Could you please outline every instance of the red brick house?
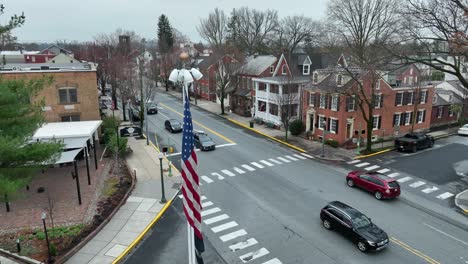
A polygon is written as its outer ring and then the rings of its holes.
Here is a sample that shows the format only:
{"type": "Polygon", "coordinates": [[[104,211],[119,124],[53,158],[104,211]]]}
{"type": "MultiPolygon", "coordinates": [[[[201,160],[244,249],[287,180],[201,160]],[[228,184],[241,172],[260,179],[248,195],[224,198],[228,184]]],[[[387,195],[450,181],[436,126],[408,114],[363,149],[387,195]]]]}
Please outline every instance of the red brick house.
{"type": "Polygon", "coordinates": [[[452,124],[457,123],[458,119],[458,115],[453,111],[453,106],[459,104],[457,105],[461,105],[462,103],[452,91],[445,90],[441,88],[436,88],[433,98],[432,110],[431,119],[431,128],[452,124]]]}
{"type": "Polygon", "coordinates": [[[414,64],[405,65],[397,64],[393,64],[383,77],[386,82],[392,87],[409,86],[414,86],[418,84],[418,82],[422,81],[421,76],[421,72],[418,67],[414,64]]]}
{"type": "MultiPolygon", "coordinates": [[[[217,101],[217,97],[216,90],[217,90],[216,83],[216,71],[219,64],[218,63],[221,59],[226,63],[238,63],[233,57],[229,55],[225,55],[220,58],[214,55],[212,55],[204,58],[198,65],[198,69],[203,75],[202,79],[201,79],[196,83],[197,87],[196,91],[197,91],[198,96],[204,99],[209,100],[215,102],[217,101]]],[[[231,90],[226,92],[232,92],[231,90]]]]}
{"type": "MultiPolygon", "coordinates": [[[[323,131],[327,130],[326,139],[336,140],[340,145],[353,146],[353,139],[360,137],[365,140],[368,132],[372,133],[373,140],[375,140],[409,132],[414,124],[414,131],[423,131],[429,129],[434,89],[432,85],[423,87],[418,90],[415,86],[402,85],[398,87],[392,87],[382,78],[375,84],[373,118],[373,131],[366,131],[366,124],[361,111],[354,98],[359,96],[357,91],[358,85],[344,68],[340,66],[332,66],[327,68],[314,71],[312,82],[304,85],[303,98],[303,122],[309,135],[315,139],[320,139],[323,135],[323,131]]],[[[368,71],[358,68],[348,67],[352,74],[363,80],[364,92],[370,96],[372,94],[371,75],[368,71]]]]}

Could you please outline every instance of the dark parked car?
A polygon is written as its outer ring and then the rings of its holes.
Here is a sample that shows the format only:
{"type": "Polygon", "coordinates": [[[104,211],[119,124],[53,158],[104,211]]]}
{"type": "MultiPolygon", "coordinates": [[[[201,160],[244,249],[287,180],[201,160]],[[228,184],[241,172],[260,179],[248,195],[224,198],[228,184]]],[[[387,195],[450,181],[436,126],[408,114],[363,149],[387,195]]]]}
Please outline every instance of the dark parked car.
{"type": "Polygon", "coordinates": [[[394,198],[399,196],[401,192],[398,182],[394,179],[385,175],[375,172],[353,171],[347,174],[346,181],[348,186],[352,187],[356,186],[368,191],[372,193],[376,199],[380,200],[384,198],[394,198]]]}
{"type": "Polygon", "coordinates": [[[203,151],[214,150],[215,150],[216,146],[214,141],[205,133],[202,131],[196,131],[198,132],[194,132],[194,142],[196,147],[203,151]]]}
{"type": "Polygon", "coordinates": [[[166,120],[164,126],[165,124],[165,128],[172,133],[175,133],[182,132],[182,125],[178,120],[174,119],[168,119],[170,120],[166,120]]]}
{"type": "Polygon", "coordinates": [[[423,133],[408,133],[402,137],[395,139],[395,146],[398,151],[410,151],[415,152],[419,149],[426,148],[432,148],[434,144],[434,138],[431,136],[427,135],[423,133]]]}
{"type": "Polygon", "coordinates": [[[157,114],[158,112],[157,104],[153,102],[149,102],[149,104],[148,102],[146,106],[147,112],[147,114],[157,114]]]}
{"type": "Polygon", "coordinates": [[[380,251],[389,245],[389,239],[387,233],[381,229],[371,221],[372,220],[359,211],[339,201],[333,201],[324,207],[321,211],[320,215],[323,225],[326,229],[333,229],[340,233],[355,243],[360,251],[364,252],[370,250],[380,251]]]}
{"type": "Polygon", "coordinates": [[[136,122],[140,121],[140,112],[139,108],[135,107],[131,107],[129,110],[129,114],[132,121],[136,121],[136,122]]]}

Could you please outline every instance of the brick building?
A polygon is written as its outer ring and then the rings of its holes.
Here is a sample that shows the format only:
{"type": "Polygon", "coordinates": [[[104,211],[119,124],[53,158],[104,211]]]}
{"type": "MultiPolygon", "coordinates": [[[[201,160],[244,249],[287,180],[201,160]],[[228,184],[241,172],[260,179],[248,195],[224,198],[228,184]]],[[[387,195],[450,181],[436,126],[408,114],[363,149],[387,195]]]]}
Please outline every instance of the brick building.
{"type": "Polygon", "coordinates": [[[440,88],[435,88],[435,92],[433,98],[433,102],[431,120],[431,128],[447,125],[453,124],[457,123],[459,114],[454,112],[454,106],[457,105],[463,106],[461,100],[451,91],[440,88]]]}

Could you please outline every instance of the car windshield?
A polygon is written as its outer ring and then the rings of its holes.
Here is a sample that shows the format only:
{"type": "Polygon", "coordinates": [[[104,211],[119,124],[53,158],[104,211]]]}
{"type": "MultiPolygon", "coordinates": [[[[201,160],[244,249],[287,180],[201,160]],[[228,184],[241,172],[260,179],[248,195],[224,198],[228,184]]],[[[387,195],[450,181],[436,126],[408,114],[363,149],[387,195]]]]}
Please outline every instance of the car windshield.
{"type": "Polygon", "coordinates": [[[171,120],[170,122],[172,126],[180,126],[180,123],[179,122],[175,120],[171,120]]]}
{"type": "Polygon", "coordinates": [[[206,142],[211,141],[211,138],[205,135],[201,135],[200,134],[199,139],[201,142],[206,142]]]}
{"type": "Polygon", "coordinates": [[[390,181],[392,182],[388,182],[389,187],[392,188],[398,188],[399,186],[399,184],[395,181],[390,181]]]}
{"type": "Polygon", "coordinates": [[[358,229],[361,228],[363,228],[369,226],[371,223],[370,219],[368,218],[364,215],[359,215],[353,219],[353,226],[358,229]]]}

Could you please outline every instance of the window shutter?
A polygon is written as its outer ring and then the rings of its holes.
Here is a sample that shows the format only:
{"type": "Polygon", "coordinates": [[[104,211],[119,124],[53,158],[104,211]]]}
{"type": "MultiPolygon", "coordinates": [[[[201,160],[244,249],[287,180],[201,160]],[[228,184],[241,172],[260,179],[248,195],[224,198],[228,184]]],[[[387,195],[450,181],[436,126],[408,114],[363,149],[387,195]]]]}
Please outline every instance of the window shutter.
{"type": "Polygon", "coordinates": [[[408,98],[409,100],[408,95],[408,94],[409,93],[405,92],[401,95],[403,96],[403,101],[402,105],[407,105],[408,103],[408,98]]]}
{"type": "Polygon", "coordinates": [[[395,94],[395,106],[399,105],[398,104],[399,94],[397,94],[399,93],[395,94]]]}
{"type": "Polygon", "coordinates": [[[337,111],[340,111],[340,95],[337,95],[337,111]]]}
{"type": "Polygon", "coordinates": [[[425,98],[424,103],[427,103],[428,99],[427,96],[428,98],[428,91],[425,91],[425,98]]]}
{"type": "Polygon", "coordinates": [[[406,113],[400,113],[400,124],[399,125],[401,126],[405,124],[406,113]]]}
{"type": "Polygon", "coordinates": [[[336,125],[336,134],[338,134],[339,129],[339,125],[338,127],[339,124],[339,121],[338,120],[334,120],[336,125]]]}
{"type": "Polygon", "coordinates": [[[327,107],[325,108],[330,109],[331,109],[332,99],[332,95],[328,94],[330,95],[327,95],[327,107]]]}
{"type": "Polygon", "coordinates": [[[315,120],[315,128],[318,128],[318,126],[320,118],[318,115],[315,120]]]}
{"type": "Polygon", "coordinates": [[[395,114],[394,113],[393,118],[392,126],[395,127],[396,123],[397,114],[395,114]]]}
{"type": "Polygon", "coordinates": [[[411,100],[411,104],[414,104],[415,103],[415,99],[416,93],[412,92],[411,94],[412,94],[411,100]]]}
{"type": "Polygon", "coordinates": [[[311,93],[309,98],[310,102],[309,100],[309,106],[311,104],[315,106],[315,100],[316,94],[315,93],[311,93]]]}
{"type": "Polygon", "coordinates": [[[422,113],[422,122],[424,123],[425,122],[426,110],[423,110],[422,113]]]}
{"type": "Polygon", "coordinates": [[[420,111],[417,112],[416,121],[419,121],[420,115],[423,113],[420,111]]]}
{"type": "Polygon", "coordinates": [[[413,112],[410,112],[406,114],[409,114],[409,124],[412,124],[413,120],[413,112]]]}
{"type": "Polygon", "coordinates": [[[382,118],[380,115],[378,118],[378,127],[376,128],[380,129],[381,128],[382,118]]]}
{"type": "Polygon", "coordinates": [[[351,102],[352,98],[349,96],[347,96],[346,99],[346,108],[345,108],[348,113],[350,110],[349,106],[351,102]]]}
{"type": "Polygon", "coordinates": [[[330,123],[331,119],[329,118],[327,118],[327,120],[326,127],[327,125],[326,130],[329,131],[330,131],[330,123]]]}
{"type": "Polygon", "coordinates": [[[384,108],[383,101],[384,101],[383,98],[384,100],[384,96],[382,93],[380,96],[380,108],[384,108]]]}
{"type": "Polygon", "coordinates": [[[315,102],[314,105],[315,107],[319,107],[320,105],[320,95],[319,93],[315,93],[314,98],[315,102]]]}

